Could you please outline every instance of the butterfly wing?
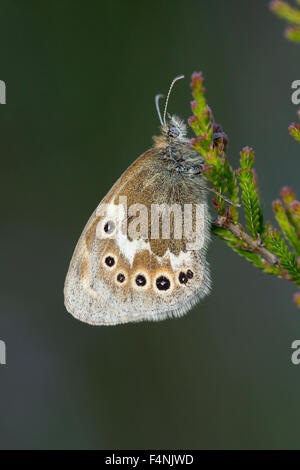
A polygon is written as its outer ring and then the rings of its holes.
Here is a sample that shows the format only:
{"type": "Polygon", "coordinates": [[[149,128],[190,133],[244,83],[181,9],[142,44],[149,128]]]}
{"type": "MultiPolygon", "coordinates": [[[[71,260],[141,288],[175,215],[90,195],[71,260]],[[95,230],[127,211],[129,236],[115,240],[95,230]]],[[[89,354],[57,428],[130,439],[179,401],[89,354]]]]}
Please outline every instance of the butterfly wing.
{"type": "Polygon", "coordinates": [[[89,324],[110,325],[145,320],[160,320],[174,316],[180,316],[187,312],[195,303],[209,292],[210,283],[208,266],[206,260],[206,251],[209,235],[207,206],[204,192],[199,185],[199,178],[195,181],[170,171],[164,161],[151,149],[139,157],[120,178],[94,212],[85,227],[74,252],[66,279],[64,292],[66,309],[76,318],[89,324]],[[171,220],[171,232],[169,238],[154,238],[149,236],[151,225],[151,217],[147,218],[148,236],[133,237],[129,235],[130,224],[137,221],[129,213],[128,208],[145,209],[151,215],[151,207],[162,204],[182,206],[193,204],[200,204],[204,210],[202,217],[201,234],[203,242],[200,248],[193,250],[187,249],[188,240],[184,234],[181,238],[174,237],[175,214],[171,220]]]}

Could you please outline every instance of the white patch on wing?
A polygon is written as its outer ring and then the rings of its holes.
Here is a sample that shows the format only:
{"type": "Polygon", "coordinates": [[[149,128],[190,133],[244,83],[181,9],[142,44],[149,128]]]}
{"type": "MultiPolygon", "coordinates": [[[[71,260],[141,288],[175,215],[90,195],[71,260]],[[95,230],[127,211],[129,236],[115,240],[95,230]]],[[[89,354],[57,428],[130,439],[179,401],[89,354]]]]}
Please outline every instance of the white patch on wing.
{"type": "Polygon", "coordinates": [[[192,258],[191,256],[191,252],[180,252],[178,256],[174,254],[168,250],[166,254],[163,256],[168,256],[170,259],[171,266],[174,271],[181,268],[183,266],[189,266],[193,264],[192,258]]]}
{"type": "MultiPolygon", "coordinates": [[[[99,216],[104,217],[108,219],[112,219],[116,224],[123,220],[125,216],[125,212],[124,208],[121,204],[117,205],[112,203],[100,203],[96,210],[96,216],[99,216]]],[[[102,233],[100,232],[99,231],[101,227],[101,221],[100,221],[97,226],[96,231],[96,235],[98,238],[102,238],[102,233]]]]}
{"type": "MultiPolygon", "coordinates": [[[[133,261],[135,256],[137,252],[147,249],[151,255],[152,251],[149,242],[141,239],[128,240],[127,233],[123,233],[122,228],[122,224],[125,219],[126,215],[125,209],[123,204],[114,204],[114,198],[111,203],[101,204],[98,207],[96,211],[96,215],[105,216],[106,220],[112,219],[116,225],[117,229],[113,236],[109,238],[114,239],[120,251],[127,260],[132,267],[133,261]]],[[[96,237],[102,239],[103,237],[102,228],[102,223],[101,219],[97,226],[96,231],[96,237]]]]}
{"type": "Polygon", "coordinates": [[[116,242],[118,246],[120,251],[127,260],[132,268],[134,258],[137,252],[147,249],[151,254],[152,252],[150,247],[150,243],[142,239],[134,240],[129,240],[126,235],[118,231],[116,238],[116,242]]]}

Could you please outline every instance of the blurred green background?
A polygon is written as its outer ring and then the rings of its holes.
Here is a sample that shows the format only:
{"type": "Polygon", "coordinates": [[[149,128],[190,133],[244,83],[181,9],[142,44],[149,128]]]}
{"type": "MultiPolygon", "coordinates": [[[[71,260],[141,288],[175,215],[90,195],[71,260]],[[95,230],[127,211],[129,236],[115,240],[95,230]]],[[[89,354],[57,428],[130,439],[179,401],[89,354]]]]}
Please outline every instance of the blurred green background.
{"type": "Polygon", "coordinates": [[[132,324],[116,327],[91,327],[73,319],[63,306],[63,283],[74,246],[89,216],[120,174],[138,155],[151,146],[152,136],[158,132],[159,121],[154,106],[154,94],[165,93],[173,77],[183,72],[188,78],[177,84],[168,109],[186,119],[190,116],[189,76],[195,70],[202,70],[206,78],[207,97],[216,117],[229,135],[231,163],[237,167],[240,149],[245,145],[253,146],[258,154],[256,163],[266,216],[272,218],[271,204],[283,185],[291,185],[299,193],[299,147],[288,135],[287,127],[296,117],[297,108],[291,102],[291,82],[299,77],[300,48],[283,38],[284,24],[269,12],[267,0],[245,0],[77,1],[31,1],[1,0],[0,77],[7,85],[7,104],[0,107],[1,145],[1,293],[0,338],[7,343],[7,364],[0,367],[0,448],[195,449],[300,448],[299,424],[300,368],[291,364],[291,342],[300,338],[300,314],[292,300],[294,286],[261,273],[236,255],[219,240],[214,239],[209,252],[214,284],[212,294],[184,318],[157,323],[132,324]]]}

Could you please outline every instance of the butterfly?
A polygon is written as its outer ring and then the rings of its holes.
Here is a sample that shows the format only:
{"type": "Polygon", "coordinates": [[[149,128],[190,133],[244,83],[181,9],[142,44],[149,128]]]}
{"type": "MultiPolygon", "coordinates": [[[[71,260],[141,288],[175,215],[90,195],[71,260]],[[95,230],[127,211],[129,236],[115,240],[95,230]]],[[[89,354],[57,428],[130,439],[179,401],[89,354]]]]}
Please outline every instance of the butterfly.
{"type": "Polygon", "coordinates": [[[64,289],[65,305],[68,311],[79,320],[94,325],[113,325],[144,320],[161,320],[184,315],[201,299],[209,293],[211,285],[210,274],[206,254],[210,238],[210,219],[207,201],[207,189],[203,183],[204,158],[189,143],[185,124],[176,116],[167,115],[167,107],[171,91],[176,81],[184,77],[179,75],[172,82],[168,92],[162,117],[158,103],[164,95],[156,95],[155,102],[161,126],[161,135],[154,138],[154,146],[145,152],[124,172],[98,206],[86,224],[75,249],[66,278],[64,289]]]}

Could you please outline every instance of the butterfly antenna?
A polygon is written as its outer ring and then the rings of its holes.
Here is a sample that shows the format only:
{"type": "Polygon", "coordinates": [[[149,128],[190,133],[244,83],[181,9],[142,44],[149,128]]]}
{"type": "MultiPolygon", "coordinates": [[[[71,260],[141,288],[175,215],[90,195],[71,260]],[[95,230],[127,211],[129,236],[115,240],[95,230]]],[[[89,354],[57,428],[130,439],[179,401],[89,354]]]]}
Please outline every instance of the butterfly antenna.
{"type": "Polygon", "coordinates": [[[163,124],[166,125],[166,120],[167,108],[170,95],[174,85],[177,81],[184,78],[184,75],[180,75],[176,77],[175,77],[170,86],[167,96],[164,109],[163,120],[163,124]]]}
{"type": "Polygon", "coordinates": [[[161,94],[157,94],[155,97],[155,104],[156,108],[159,118],[161,124],[163,127],[163,122],[159,106],[159,100],[165,96],[161,94]]]}

